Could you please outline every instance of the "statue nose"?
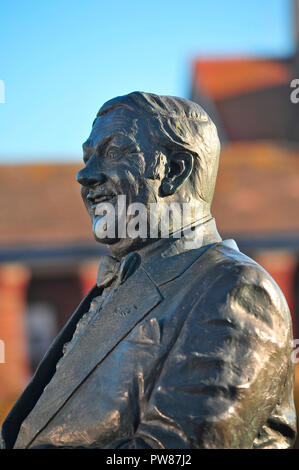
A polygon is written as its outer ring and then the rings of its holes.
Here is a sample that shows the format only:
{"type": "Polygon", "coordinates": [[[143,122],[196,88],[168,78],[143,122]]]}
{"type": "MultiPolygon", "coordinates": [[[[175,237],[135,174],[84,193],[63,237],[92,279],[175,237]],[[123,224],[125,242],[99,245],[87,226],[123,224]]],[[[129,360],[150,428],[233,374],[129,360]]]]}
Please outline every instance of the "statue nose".
{"type": "Polygon", "coordinates": [[[77,176],[77,180],[81,185],[86,187],[90,187],[104,183],[105,179],[105,176],[101,173],[96,173],[87,168],[83,168],[78,172],[77,176]]]}

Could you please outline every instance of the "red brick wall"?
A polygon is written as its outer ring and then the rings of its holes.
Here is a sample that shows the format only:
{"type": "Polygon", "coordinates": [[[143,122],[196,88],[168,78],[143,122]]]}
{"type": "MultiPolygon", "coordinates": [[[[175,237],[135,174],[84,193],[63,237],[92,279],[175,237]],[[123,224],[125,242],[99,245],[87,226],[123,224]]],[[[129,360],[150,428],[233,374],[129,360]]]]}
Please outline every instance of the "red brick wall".
{"type": "Polygon", "coordinates": [[[5,351],[5,363],[0,363],[0,423],[24,388],[29,378],[29,369],[27,359],[25,321],[24,315],[26,296],[27,283],[29,279],[29,272],[24,266],[20,265],[11,264],[0,266],[0,338],[4,343],[5,351]]]}

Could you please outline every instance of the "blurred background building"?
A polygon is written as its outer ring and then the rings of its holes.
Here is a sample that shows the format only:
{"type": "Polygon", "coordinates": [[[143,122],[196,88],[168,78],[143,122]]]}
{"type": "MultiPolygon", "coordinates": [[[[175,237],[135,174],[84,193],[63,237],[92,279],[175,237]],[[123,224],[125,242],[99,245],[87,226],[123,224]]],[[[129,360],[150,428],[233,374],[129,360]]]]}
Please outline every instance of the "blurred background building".
{"type": "MultiPolygon", "coordinates": [[[[217,125],[223,146],[221,159],[213,206],[213,213],[221,230],[222,236],[236,239],[241,250],[253,258],[269,272],[283,291],[292,314],[294,338],[299,338],[299,107],[290,100],[290,85],[294,77],[299,77],[299,0],[294,0],[294,36],[296,44],[295,54],[288,57],[278,58],[241,58],[201,59],[195,60],[193,66],[192,99],[202,104],[217,125]]],[[[295,364],[295,396],[296,406],[299,411],[299,364],[295,364]]],[[[295,446],[299,448],[299,438],[295,446]]]]}
{"type": "MultiPolygon", "coordinates": [[[[299,337],[299,104],[292,104],[290,82],[299,75],[299,1],[295,0],[293,12],[297,47],[295,53],[282,58],[245,56],[198,57],[193,60],[191,70],[190,98],[203,106],[217,124],[222,143],[222,153],[212,211],[223,238],[234,238],[242,251],[257,261],[271,274],[285,294],[291,311],[295,338],[299,337]]],[[[0,338],[4,343],[5,362],[0,364],[0,424],[32,375],[48,346],[94,283],[98,259],[106,250],[93,240],[90,222],[81,200],[79,187],[74,178],[82,165],[78,163],[37,163],[31,164],[6,164],[0,167],[0,201],[6,201],[0,205],[0,338]]],[[[296,400],[299,411],[299,367],[296,376],[296,400]]]]}

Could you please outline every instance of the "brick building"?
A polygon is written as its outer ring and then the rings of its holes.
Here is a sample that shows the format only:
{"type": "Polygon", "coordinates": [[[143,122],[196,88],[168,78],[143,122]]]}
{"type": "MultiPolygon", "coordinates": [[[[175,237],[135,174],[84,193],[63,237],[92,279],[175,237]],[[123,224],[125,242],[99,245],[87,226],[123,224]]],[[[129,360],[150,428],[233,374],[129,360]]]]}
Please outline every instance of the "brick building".
{"type": "MultiPolygon", "coordinates": [[[[194,61],[193,68],[192,99],[202,104],[216,123],[224,146],[220,167],[219,179],[214,202],[214,211],[221,231],[237,239],[240,248],[267,269],[284,292],[290,308],[293,320],[294,337],[299,339],[299,147],[299,105],[291,101],[291,83],[295,77],[299,77],[299,16],[297,16],[296,42],[297,50],[293,56],[277,59],[238,58],[234,57],[217,59],[199,59],[194,61]]],[[[296,365],[295,403],[299,411],[299,364],[296,365]]],[[[295,4],[299,14],[299,0],[295,4]]],[[[299,448],[299,438],[295,447],[299,448]]]]}

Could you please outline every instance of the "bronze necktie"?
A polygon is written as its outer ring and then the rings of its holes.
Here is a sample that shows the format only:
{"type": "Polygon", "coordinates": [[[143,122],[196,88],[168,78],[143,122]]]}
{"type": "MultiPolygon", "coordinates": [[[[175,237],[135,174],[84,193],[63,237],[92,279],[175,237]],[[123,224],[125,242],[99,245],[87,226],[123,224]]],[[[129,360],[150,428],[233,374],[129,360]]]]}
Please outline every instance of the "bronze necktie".
{"type": "Polygon", "coordinates": [[[115,258],[111,256],[103,256],[100,261],[98,269],[97,278],[97,285],[100,287],[108,287],[115,280],[117,280],[117,284],[121,284],[129,277],[130,277],[140,264],[140,257],[138,253],[132,252],[127,255],[123,260],[124,261],[119,261],[115,258]]]}

